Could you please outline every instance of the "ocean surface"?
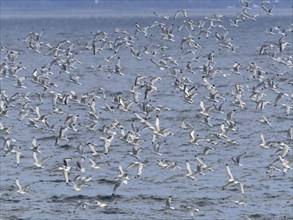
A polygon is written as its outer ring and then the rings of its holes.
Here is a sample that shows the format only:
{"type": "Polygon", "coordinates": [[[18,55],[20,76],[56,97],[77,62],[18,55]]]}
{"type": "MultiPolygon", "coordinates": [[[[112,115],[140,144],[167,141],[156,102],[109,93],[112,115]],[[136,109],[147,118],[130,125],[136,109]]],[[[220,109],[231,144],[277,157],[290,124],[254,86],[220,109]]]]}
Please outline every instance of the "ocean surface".
{"type": "Polygon", "coordinates": [[[241,10],[219,19],[211,13],[198,15],[187,11],[187,18],[181,13],[173,20],[175,12],[161,15],[171,17],[167,19],[153,15],[113,16],[33,17],[5,17],[1,19],[1,140],[0,219],[193,219],[293,219],[292,137],[287,134],[293,121],[293,112],[285,113],[286,105],[292,108],[293,93],[292,64],[292,16],[260,14],[255,20],[247,19],[238,22],[238,27],[231,26],[229,20],[235,18],[241,10]],[[195,176],[195,180],[187,177],[185,165],[187,159],[193,171],[200,164],[195,155],[210,168],[195,176]],[[130,174],[128,183],[123,185],[112,195],[115,179],[120,174],[118,166],[130,174]],[[40,146],[37,155],[38,160],[48,157],[40,169],[34,165],[32,142],[34,137],[40,146]],[[243,185],[244,193],[240,193],[240,184],[224,187],[230,178],[225,170],[227,164],[232,173],[243,185]],[[56,170],[63,165],[63,158],[70,158],[69,184],[65,182],[62,171],[56,170]],[[79,191],[73,190],[73,183],[81,181],[74,178],[79,175],[92,178],[79,191]],[[26,194],[17,194],[16,177],[22,186],[31,184],[26,194]],[[108,153],[104,155],[103,138],[112,137],[108,153]],[[157,129],[156,114],[159,119],[159,130],[166,128],[170,133],[153,136],[157,129]],[[128,166],[137,160],[143,164],[142,174],[138,177],[136,166],[128,166]],[[37,121],[36,107],[53,127],[47,126],[43,120],[37,121]],[[69,139],[56,141],[62,127],[68,128],[64,134],[69,139]],[[158,165],[159,160],[167,160],[175,166],[163,168],[158,165]],[[101,157],[92,155],[88,143],[94,144],[101,157]],[[92,169],[90,159],[102,163],[100,169],[92,169]],[[201,100],[206,108],[214,105],[206,116],[200,107],[201,100]],[[224,37],[229,43],[225,46],[218,41],[216,33],[224,37]],[[195,144],[190,141],[192,128],[195,136],[201,139],[195,144]],[[280,51],[278,43],[287,40],[290,44],[280,51]],[[141,149],[137,157],[131,155],[134,145],[141,149]],[[191,204],[199,210],[192,216],[188,208],[191,204]],[[166,200],[172,195],[172,209],[166,206],[166,200]],[[242,154],[239,165],[230,159],[242,154]],[[235,62],[240,64],[239,72],[231,70],[235,62]],[[95,200],[106,203],[107,207],[97,207],[95,200]],[[52,97],[55,92],[60,94],[54,106],[52,97]],[[20,161],[17,166],[15,151],[21,153],[20,161]],[[35,121],[37,127],[28,126],[29,118],[35,121]],[[253,63],[258,66],[254,74],[249,67],[253,63]],[[23,77],[23,85],[17,85],[17,77],[23,77]],[[214,148],[206,155],[202,154],[206,147],[214,148]],[[260,54],[261,47],[265,44],[271,45],[260,54]],[[55,56],[51,50],[63,41],[59,46],[55,56]],[[137,57],[131,51],[131,47],[141,53],[137,57]],[[270,124],[259,122],[264,115],[270,124]],[[71,115],[79,116],[75,123],[71,121],[71,115]],[[261,134],[268,143],[262,147],[261,134]],[[160,151],[154,153],[154,148],[159,143],[160,151]],[[134,100],[133,91],[138,92],[138,99],[134,100]],[[34,41],[41,44],[39,48],[33,46],[34,41]],[[13,138],[9,150],[6,143],[13,138]],[[280,100],[275,100],[280,93],[284,93],[280,100]],[[91,130],[86,127],[95,124],[95,129],[91,130]],[[82,170],[76,166],[81,159],[82,170]],[[270,34],[265,30],[276,27],[270,34]],[[202,71],[205,64],[209,66],[207,71],[202,71]],[[270,102],[261,109],[261,103],[270,102]],[[50,73],[46,74],[45,68],[50,68],[50,73]],[[96,48],[95,55],[92,47],[94,43],[96,48]],[[83,147],[83,152],[78,150],[79,145],[83,147]],[[279,157],[288,147],[289,151],[279,157]],[[7,132],[6,126],[13,126],[7,132]],[[13,74],[12,68],[19,70],[13,74]],[[186,97],[195,92],[194,97],[186,97]],[[94,119],[89,112],[96,114],[94,119]],[[112,111],[105,107],[107,103],[112,111]],[[183,121],[191,125],[182,125],[183,121]],[[25,114],[21,119],[20,112],[25,114]],[[131,102],[129,109],[126,104],[131,102]],[[204,19],[204,25],[199,27],[204,19]]]}

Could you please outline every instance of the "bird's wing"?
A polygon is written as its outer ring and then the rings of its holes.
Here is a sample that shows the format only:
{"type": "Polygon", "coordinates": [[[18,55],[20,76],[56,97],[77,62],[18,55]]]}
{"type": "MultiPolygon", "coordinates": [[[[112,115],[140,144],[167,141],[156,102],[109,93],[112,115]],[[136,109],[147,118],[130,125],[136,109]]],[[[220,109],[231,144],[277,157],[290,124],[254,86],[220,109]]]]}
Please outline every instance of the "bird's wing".
{"type": "Polygon", "coordinates": [[[89,159],[93,166],[94,166],[96,165],[96,161],[95,163],[90,157],[89,159]]]}
{"type": "Polygon", "coordinates": [[[205,109],[203,101],[201,100],[199,104],[200,107],[203,113],[205,110],[205,109]]]}
{"type": "Polygon", "coordinates": [[[122,166],[121,165],[119,166],[120,176],[123,176],[125,173],[123,170],[122,166]]]}
{"type": "Polygon", "coordinates": [[[159,118],[157,114],[155,122],[155,131],[160,131],[159,118]]]}
{"type": "Polygon", "coordinates": [[[265,138],[264,140],[264,136],[261,132],[260,137],[263,144],[266,143],[265,138]]]}
{"type": "Polygon", "coordinates": [[[234,178],[228,165],[226,165],[226,171],[231,181],[234,181],[234,178]]]}
{"type": "Polygon", "coordinates": [[[67,183],[68,185],[69,179],[68,170],[65,168],[64,168],[63,172],[66,184],[67,183]]]}
{"type": "Polygon", "coordinates": [[[32,141],[32,145],[33,147],[37,147],[37,142],[35,138],[33,138],[32,141]]]}
{"type": "Polygon", "coordinates": [[[16,178],[16,184],[19,190],[22,190],[22,187],[21,186],[18,178],[16,178]]]}
{"type": "Polygon", "coordinates": [[[186,161],[185,163],[186,169],[189,175],[190,174],[192,173],[189,161],[186,161]]]}
{"type": "Polygon", "coordinates": [[[115,194],[117,190],[123,183],[123,182],[118,180],[117,182],[116,180],[112,193],[112,195],[116,195],[115,194]]]}
{"type": "Polygon", "coordinates": [[[142,173],[143,164],[141,163],[138,164],[137,172],[137,176],[140,176],[142,173]]]}
{"type": "Polygon", "coordinates": [[[166,201],[166,206],[170,208],[171,206],[171,197],[169,197],[166,201]]]}
{"type": "Polygon", "coordinates": [[[207,165],[203,162],[204,161],[199,158],[199,157],[195,157],[198,162],[203,166],[206,167],[207,165]]]}
{"type": "Polygon", "coordinates": [[[195,139],[194,132],[194,127],[190,132],[189,134],[191,139],[191,141],[195,139]]]}
{"type": "Polygon", "coordinates": [[[30,186],[30,184],[26,185],[25,185],[22,190],[25,192],[29,190],[30,186]]]}
{"type": "Polygon", "coordinates": [[[33,152],[33,158],[36,164],[37,163],[38,163],[37,155],[36,152],[33,152]]]}
{"type": "Polygon", "coordinates": [[[242,183],[238,183],[240,184],[241,193],[244,194],[244,187],[242,183]]]}

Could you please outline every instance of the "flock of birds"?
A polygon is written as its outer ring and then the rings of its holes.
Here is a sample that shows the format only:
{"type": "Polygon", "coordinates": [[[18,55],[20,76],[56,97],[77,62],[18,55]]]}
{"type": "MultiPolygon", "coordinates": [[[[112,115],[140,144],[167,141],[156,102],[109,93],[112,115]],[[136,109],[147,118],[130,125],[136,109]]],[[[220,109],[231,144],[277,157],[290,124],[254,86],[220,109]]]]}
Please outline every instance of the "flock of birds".
{"type": "MultiPolygon", "coordinates": [[[[260,65],[255,61],[243,63],[239,60],[226,69],[217,67],[219,54],[233,54],[237,60],[237,53],[240,47],[230,35],[245,22],[257,22],[259,14],[251,13],[251,1],[240,0],[242,10],[225,25],[225,16],[218,14],[198,20],[192,19],[184,9],[178,11],[172,16],[163,16],[154,11],[155,21],[147,27],[135,22],[134,34],[117,26],[112,34],[101,31],[91,32],[89,41],[66,39],[54,43],[44,41],[47,31],[33,32],[20,39],[27,49],[26,53],[33,56],[37,54],[51,60],[40,66],[36,63],[33,69],[23,66],[21,59],[23,55],[21,51],[1,45],[0,131],[3,142],[1,150],[2,172],[7,168],[3,164],[15,156],[15,169],[19,169],[32,161],[30,165],[37,169],[42,169],[61,181],[57,183],[81,192],[90,186],[95,188],[101,170],[112,169],[118,174],[108,181],[113,185],[112,191],[107,193],[114,198],[123,194],[123,189],[128,182],[144,178],[144,171],[150,166],[157,166],[157,172],[152,175],[159,177],[163,169],[185,175],[186,181],[194,181],[199,185],[202,175],[213,175],[215,169],[224,169],[226,182],[221,189],[244,195],[246,190],[245,180],[234,177],[233,170],[235,165],[243,167],[243,159],[254,152],[247,149],[229,159],[223,164],[208,165],[209,156],[223,150],[221,146],[226,146],[225,150],[233,151],[242,147],[238,138],[243,126],[234,119],[238,115],[253,111],[263,115],[253,123],[264,124],[259,133],[259,149],[270,151],[272,159],[266,158],[263,165],[270,177],[278,175],[285,178],[292,168],[291,144],[293,140],[293,126],[288,127],[283,136],[276,140],[268,140],[263,131],[274,130],[274,125],[266,116],[266,110],[284,109],[284,114],[279,116],[285,121],[292,120],[293,81],[291,76],[293,66],[292,45],[286,40],[292,38],[293,26],[285,27],[275,26],[264,30],[267,36],[277,36],[278,40],[265,42],[259,46],[258,56],[270,63],[272,68],[280,68],[287,70],[281,73],[260,65]],[[185,143],[177,143],[176,149],[183,145],[191,149],[187,154],[197,151],[193,159],[184,159],[177,161],[166,159],[168,154],[168,140],[180,135],[184,137],[185,143]],[[172,114],[173,107],[185,112],[180,106],[183,101],[192,109],[196,124],[190,118],[176,119],[172,122],[164,121],[164,116],[172,114]],[[128,90],[112,93],[99,84],[101,78],[109,79],[109,83],[128,77],[128,90]],[[127,62],[148,63],[149,69],[130,75],[127,62]],[[23,146],[23,137],[18,135],[18,128],[28,129],[33,135],[30,146],[23,146]],[[97,62],[85,67],[88,72],[78,71],[85,64],[79,56],[94,57],[97,62]],[[170,89],[173,100],[178,104],[165,105],[163,87],[170,89]],[[111,161],[111,153],[126,161],[130,161],[127,166],[115,165],[111,161]],[[96,87],[87,92],[87,74],[96,78],[96,87]],[[217,43],[217,49],[207,52],[202,41],[217,43]],[[230,94],[223,94],[217,86],[227,80],[227,87],[231,90],[230,94]],[[54,148],[65,152],[62,160],[57,162],[54,148]],[[15,93],[7,95],[6,88],[15,86],[15,93]],[[242,79],[233,85],[229,84],[229,78],[242,79]],[[168,124],[178,124],[177,128],[161,126],[168,124]],[[93,137],[85,140],[79,137],[86,135],[93,137]],[[90,171],[96,170],[94,175],[87,175],[90,171]],[[146,158],[151,152],[154,159],[146,158]],[[61,164],[50,168],[48,164],[61,164]],[[63,77],[62,81],[58,81],[59,76],[63,77]],[[282,88],[292,88],[287,91],[282,88]],[[246,82],[253,86],[246,86],[246,82]]],[[[15,176],[16,192],[22,196],[36,190],[34,183],[23,186],[23,182],[30,182],[15,176]]],[[[75,209],[85,209],[91,205],[105,209],[112,204],[96,200],[90,201],[78,201],[75,209]]],[[[263,16],[273,16],[275,4],[268,0],[262,0],[263,16]]],[[[194,204],[189,203],[181,205],[192,215],[201,210],[194,204]]],[[[162,206],[173,211],[172,196],[168,196],[162,206]]],[[[245,204],[245,200],[234,200],[239,205],[245,204]]]]}

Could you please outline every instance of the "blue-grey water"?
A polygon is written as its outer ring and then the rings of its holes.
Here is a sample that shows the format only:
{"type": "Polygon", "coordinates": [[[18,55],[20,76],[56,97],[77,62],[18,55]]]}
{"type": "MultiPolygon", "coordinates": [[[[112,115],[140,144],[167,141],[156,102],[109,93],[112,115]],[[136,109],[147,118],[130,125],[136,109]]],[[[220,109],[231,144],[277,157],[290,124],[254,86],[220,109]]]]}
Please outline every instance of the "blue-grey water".
{"type": "Polygon", "coordinates": [[[1,100],[4,105],[0,118],[2,126],[13,126],[8,132],[1,128],[1,156],[0,207],[1,219],[192,219],[186,206],[191,203],[200,210],[193,215],[195,219],[293,219],[292,186],[292,139],[286,135],[292,123],[292,112],[285,114],[285,104],[292,108],[292,16],[262,14],[254,21],[249,19],[239,22],[238,27],[230,26],[228,20],[236,16],[237,11],[225,17],[222,22],[213,21],[229,30],[228,36],[235,47],[235,53],[219,44],[215,36],[216,31],[222,35],[226,32],[220,27],[211,27],[208,38],[199,34],[200,27],[177,29],[187,20],[195,24],[206,17],[213,18],[213,13],[198,17],[196,13],[189,13],[187,19],[181,14],[175,21],[172,12],[170,20],[160,19],[152,14],[148,16],[114,16],[39,18],[16,18],[10,17],[1,19],[1,73],[1,100]],[[121,129],[126,133],[132,130],[132,122],[137,127],[143,125],[134,113],[144,118],[154,126],[156,113],[160,120],[160,128],[168,128],[174,135],[160,136],[152,143],[153,130],[147,128],[139,131],[140,140],[138,144],[141,149],[138,159],[130,155],[133,146],[122,139],[121,129]],[[54,47],[63,40],[71,41],[59,47],[62,51],[57,56],[65,63],[69,56],[80,61],[65,71],[57,65],[52,65],[48,77],[41,74],[42,66],[48,67],[54,58],[47,43],[54,47]],[[192,169],[196,169],[198,163],[194,156],[203,152],[204,147],[213,147],[209,154],[199,156],[213,171],[204,171],[204,175],[197,175],[195,180],[186,177],[185,161],[189,160],[192,169]],[[133,100],[132,88],[138,75],[145,77],[144,84],[135,88],[140,94],[138,100],[131,105],[126,112],[113,99],[119,95],[123,100],[133,100]],[[151,26],[156,21],[161,22],[173,31],[174,41],[163,39],[162,30],[157,25],[146,30],[147,36],[140,32],[134,38],[136,21],[141,27],[151,26]],[[110,128],[115,134],[107,155],[103,155],[103,140],[99,137],[108,137],[108,133],[102,131],[103,126],[113,124],[114,120],[119,121],[124,128],[110,128]],[[85,105],[80,102],[81,97],[90,93],[99,96],[94,98],[96,113],[98,117],[95,131],[90,131],[85,127],[95,122],[89,116],[90,110],[89,99],[85,105]],[[69,140],[62,140],[55,144],[60,129],[69,114],[80,115],[74,127],[77,131],[68,128],[65,135],[69,140]],[[63,113],[52,112],[52,91],[57,92],[63,97],[72,91],[76,93],[78,101],[69,98],[66,104],[58,100],[55,107],[62,109],[63,113]],[[116,195],[112,196],[114,180],[119,174],[119,164],[131,175],[129,181],[118,189],[116,195]],[[31,32],[42,32],[39,53],[28,48],[24,40],[31,32]],[[31,149],[33,136],[38,142],[41,152],[37,154],[38,159],[49,157],[42,168],[35,167],[31,149]],[[281,53],[276,44],[282,36],[276,29],[275,34],[266,33],[266,29],[277,26],[287,31],[284,40],[290,42],[281,53]],[[29,118],[36,119],[35,106],[39,106],[41,116],[45,114],[49,124],[54,125],[54,130],[50,129],[42,122],[36,122],[38,128],[28,126],[29,118]],[[228,138],[216,136],[221,132],[220,125],[224,124],[227,130],[226,114],[236,110],[231,120],[236,124],[228,133],[228,138]],[[241,193],[239,185],[223,188],[229,178],[226,172],[227,163],[236,179],[243,183],[245,193],[241,193]],[[91,176],[92,180],[79,191],[73,190],[72,183],[77,175],[91,176]],[[69,184],[65,183],[62,172],[53,170],[61,166],[65,157],[71,157],[70,165],[69,184]],[[206,107],[214,105],[218,108],[224,101],[221,112],[215,109],[209,111],[210,125],[205,122],[199,104],[202,99],[206,107]],[[204,46],[194,50],[195,54],[182,55],[194,45],[181,45],[182,38],[194,35],[194,42],[204,46]],[[181,127],[182,120],[188,122],[194,127],[195,135],[209,140],[201,140],[198,145],[190,143],[190,128],[185,129],[181,127]],[[189,88],[196,87],[190,92],[198,92],[190,104],[185,98],[184,89],[179,89],[175,82],[176,78],[189,88]],[[90,42],[99,30],[108,33],[104,39],[98,35],[96,45],[105,49],[93,55],[90,42]],[[208,74],[203,72],[202,67],[207,61],[207,55],[214,51],[214,61],[209,64],[220,73],[208,74]],[[20,162],[17,166],[14,152],[7,153],[4,143],[9,138],[15,139],[13,150],[21,153],[20,162]],[[128,45],[123,44],[109,62],[104,59],[115,54],[115,40],[124,36],[132,38],[128,45]],[[256,108],[257,103],[252,96],[253,91],[265,93],[261,99],[270,102],[261,110],[256,108]],[[176,162],[180,168],[174,170],[158,166],[156,161],[164,159],[176,162]],[[75,168],[77,161],[82,157],[76,148],[80,143],[84,148],[84,173],[75,168]],[[223,96],[211,100],[210,92],[204,84],[203,77],[223,96]],[[146,87],[154,75],[161,78],[152,84],[157,88],[144,99],[146,87]],[[135,160],[144,163],[141,177],[136,177],[136,167],[126,168],[135,160]],[[290,167],[287,171],[278,156],[286,144],[290,149],[284,157],[290,167]],[[55,83],[47,88],[33,81],[32,73],[36,68],[38,76],[48,84],[55,83]],[[172,57],[176,63],[166,60],[166,68],[157,68],[151,59],[158,64],[164,55],[172,57]],[[17,194],[16,177],[22,186],[31,184],[27,194],[17,194]],[[260,74],[254,77],[247,67],[253,62],[259,66],[260,74]],[[96,149],[104,158],[92,156],[87,143],[97,144],[96,149]],[[243,86],[239,95],[244,103],[242,109],[236,99],[235,84],[243,86]],[[140,60],[131,55],[131,45],[136,51],[147,47],[147,53],[141,53],[140,60]],[[119,56],[123,75],[107,71],[114,68],[119,56]],[[141,106],[146,102],[149,108],[154,107],[161,109],[146,115],[141,106]],[[12,64],[24,67],[14,75],[6,71],[12,64]],[[91,168],[89,159],[104,163],[99,170],[91,168]],[[272,43],[272,48],[267,49],[267,54],[259,54],[260,47],[266,43],[272,43]],[[14,50],[20,54],[14,60],[8,60],[7,50],[14,50]],[[262,133],[266,141],[273,141],[267,149],[260,148],[262,133]],[[244,153],[240,167],[230,159],[244,153]],[[231,71],[234,62],[240,63],[240,75],[231,71]],[[16,86],[17,77],[25,76],[23,88],[16,86]],[[173,210],[165,207],[166,200],[171,194],[173,210]],[[94,205],[94,200],[109,204],[104,209],[94,205]],[[159,143],[161,156],[154,153],[153,145],[159,143]],[[270,164],[281,170],[268,174],[270,164]],[[28,115],[22,120],[18,119],[22,108],[28,115]],[[271,125],[259,123],[262,116],[266,117],[271,125]],[[279,92],[286,93],[275,105],[275,100],[279,92]],[[185,68],[190,60],[194,71],[190,72],[185,68]],[[80,85],[69,79],[79,75],[80,85]],[[115,32],[116,27],[125,29],[128,33],[115,32]],[[113,113],[104,109],[105,103],[112,107],[113,113]],[[70,47],[71,56],[64,51],[70,47]],[[103,98],[101,86],[107,98],[103,98]],[[231,144],[229,140],[235,140],[237,144],[231,144]],[[170,69],[177,69],[175,75],[170,69]],[[234,201],[242,201],[243,206],[234,201]]]}

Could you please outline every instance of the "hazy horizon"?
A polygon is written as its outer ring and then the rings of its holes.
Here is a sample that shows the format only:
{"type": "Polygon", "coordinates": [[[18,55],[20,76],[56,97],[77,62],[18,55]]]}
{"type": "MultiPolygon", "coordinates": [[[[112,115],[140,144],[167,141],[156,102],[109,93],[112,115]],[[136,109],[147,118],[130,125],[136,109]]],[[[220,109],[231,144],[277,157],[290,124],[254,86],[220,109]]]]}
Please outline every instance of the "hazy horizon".
{"type": "MultiPolygon", "coordinates": [[[[216,11],[219,13],[224,13],[235,12],[235,10],[241,10],[241,5],[239,0],[182,0],[178,1],[172,0],[152,0],[148,1],[142,0],[86,0],[82,1],[46,0],[0,0],[0,10],[2,18],[14,16],[28,17],[36,16],[40,17],[45,16],[55,17],[66,16],[102,16],[145,15],[150,15],[153,11],[165,13],[171,13],[179,9],[185,9],[190,12],[195,11],[200,12],[201,10],[203,16],[207,10],[212,11],[216,11]]],[[[274,11],[282,15],[291,15],[292,3],[288,0],[277,0],[276,6],[274,11]]],[[[250,7],[257,13],[262,10],[261,5],[262,0],[256,0],[251,2],[250,7]]],[[[272,5],[273,1],[269,4],[272,5]]]]}
{"type": "MultiPolygon", "coordinates": [[[[150,1],[142,0],[82,0],[84,1],[78,0],[73,1],[57,0],[0,0],[0,7],[2,12],[11,11],[30,11],[39,10],[43,11],[54,10],[114,10],[112,9],[118,10],[149,9],[175,9],[179,8],[192,9],[214,9],[218,8],[222,9],[229,8],[241,8],[240,0],[182,0],[178,1],[174,0],[148,0],[150,1]]],[[[292,1],[288,0],[276,0],[271,2],[272,5],[276,1],[276,8],[292,8],[292,1]]],[[[262,1],[260,0],[251,1],[250,8],[256,8],[260,6],[262,1]]]]}

